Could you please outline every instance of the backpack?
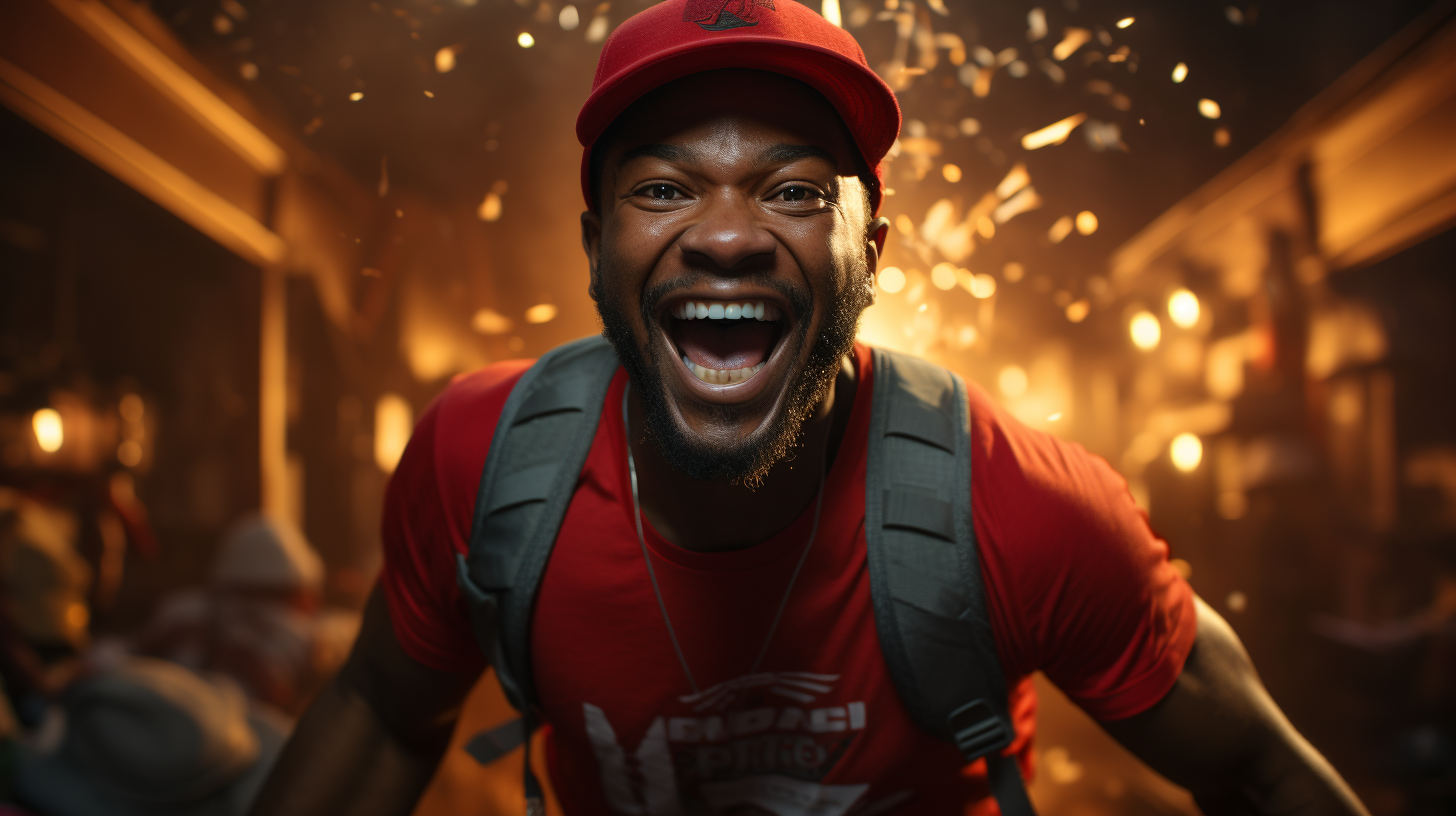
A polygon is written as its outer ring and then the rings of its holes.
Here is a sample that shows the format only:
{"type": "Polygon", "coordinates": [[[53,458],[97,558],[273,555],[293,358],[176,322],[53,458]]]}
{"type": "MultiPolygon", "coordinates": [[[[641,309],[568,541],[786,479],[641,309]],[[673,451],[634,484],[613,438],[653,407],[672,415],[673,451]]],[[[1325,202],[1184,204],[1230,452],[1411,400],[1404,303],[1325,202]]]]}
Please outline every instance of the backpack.
{"type": "MultiPolygon", "coordinates": [[[[1035,816],[1014,758],[1001,754],[1015,736],[1007,708],[1007,691],[986,613],[971,512],[969,412],[964,383],[952,372],[910,356],[875,348],[866,486],[865,525],[874,614],[886,664],[907,712],[919,727],[957,746],[967,762],[986,759],[991,790],[1004,816],[1035,816]]],[[[533,600],[595,434],[609,384],[619,364],[613,349],[600,336],[562,345],[539,359],[514,386],[496,426],[480,483],[467,556],[457,555],[458,578],[478,641],[490,659],[507,698],[522,718],[474,737],[466,749],[482,763],[494,760],[527,738],[537,721],[528,647],[533,600]]],[[[528,815],[544,813],[541,788],[531,769],[528,750],[524,773],[528,815]]]]}

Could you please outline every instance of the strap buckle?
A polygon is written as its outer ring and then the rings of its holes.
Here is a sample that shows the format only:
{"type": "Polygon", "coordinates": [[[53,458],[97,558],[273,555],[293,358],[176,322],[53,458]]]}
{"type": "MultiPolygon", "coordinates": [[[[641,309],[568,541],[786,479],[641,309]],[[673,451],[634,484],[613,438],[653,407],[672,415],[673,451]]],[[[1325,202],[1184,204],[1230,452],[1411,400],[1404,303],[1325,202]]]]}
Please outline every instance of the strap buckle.
{"type": "Polygon", "coordinates": [[[949,717],[954,742],[967,761],[972,761],[1010,745],[1015,733],[989,703],[984,700],[977,700],[957,708],[949,717]]]}

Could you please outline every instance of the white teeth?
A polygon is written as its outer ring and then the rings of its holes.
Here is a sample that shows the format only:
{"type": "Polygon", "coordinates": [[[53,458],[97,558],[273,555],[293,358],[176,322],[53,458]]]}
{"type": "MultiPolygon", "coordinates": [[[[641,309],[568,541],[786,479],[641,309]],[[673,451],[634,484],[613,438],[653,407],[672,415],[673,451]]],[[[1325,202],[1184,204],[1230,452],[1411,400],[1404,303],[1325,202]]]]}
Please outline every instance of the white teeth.
{"type": "Polygon", "coordinates": [[[722,303],[697,302],[687,301],[674,308],[671,313],[675,318],[687,320],[700,319],[727,320],[748,319],[775,321],[780,319],[780,311],[776,306],[762,302],[722,303]]]}
{"type": "Polygon", "coordinates": [[[766,361],[753,366],[730,370],[722,370],[705,368],[694,363],[684,354],[682,359],[687,368],[699,379],[704,382],[717,385],[735,384],[744,381],[758,372],[766,365],[766,361]]]}

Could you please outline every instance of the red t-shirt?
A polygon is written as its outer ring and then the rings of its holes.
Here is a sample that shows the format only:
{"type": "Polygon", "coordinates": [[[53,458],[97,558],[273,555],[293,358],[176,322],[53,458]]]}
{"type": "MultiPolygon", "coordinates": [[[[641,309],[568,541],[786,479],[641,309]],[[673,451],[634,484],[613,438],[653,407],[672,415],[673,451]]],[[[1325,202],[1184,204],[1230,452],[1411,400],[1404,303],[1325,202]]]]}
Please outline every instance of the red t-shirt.
{"type": "MultiPolygon", "coordinates": [[[[881,656],[871,602],[864,533],[864,486],[872,375],[870,349],[857,344],[854,357],[861,377],[844,440],[827,476],[819,531],[759,670],[749,673],[812,526],[813,503],[781,534],[745,550],[710,554],[685,550],[661,538],[644,519],[644,533],[671,622],[700,691],[694,693],[670,642],[633,526],[621,410],[625,373],[619,370],[608,391],[603,415],[539,591],[530,644],[535,681],[550,735],[551,776],[566,814],[772,813],[777,814],[994,813],[981,762],[965,768],[955,748],[920,731],[904,711],[881,656]]],[[[1167,545],[1153,535],[1116,472],[1081,447],[1023,427],[971,386],[973,509],[989,615],[1008,685],[1018,738],[1013,747],[1028,772],[1036,702],[1028,675],[1039,669],[1095,718],[1120,719],[1147,709],[1170,689],[1193,643],[1196,623],[1191,590],[1167,563],[1167,545]]],[[[382,580],[397,637],[411,657],[438,670],[475,671],[483,665],[455,580],[454,553],[466,552],[479,476],[503,402],[528,362],[500,363],[457,379],[423,415],[388,489],[384,518],[385,566],[382,580]]]]}

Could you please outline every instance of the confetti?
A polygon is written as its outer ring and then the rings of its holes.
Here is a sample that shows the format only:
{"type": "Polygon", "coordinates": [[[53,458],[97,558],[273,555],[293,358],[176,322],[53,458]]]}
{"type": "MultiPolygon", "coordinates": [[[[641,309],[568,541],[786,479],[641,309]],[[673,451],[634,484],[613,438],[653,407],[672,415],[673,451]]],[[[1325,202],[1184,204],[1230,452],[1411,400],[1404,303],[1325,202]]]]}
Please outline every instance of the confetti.
{"type": "Polygon", "coordinates": [[[1034,150],[1051,145],[1059,145],[1065,142],[1075,128],[1088,118],[1086,113],[1078,113],[1024,136],[1021,141],[1022,147],[1027,150],[1034,150]]]}
{"type": "Polygon", "coordinates": [[[1075,27],[1064,28],[1064,38],[1052,49],[1052,57],[1059,62],[1064,61],[1089,41],[1092,37],[1092,33],[1087,29],[1075,27]]]}

